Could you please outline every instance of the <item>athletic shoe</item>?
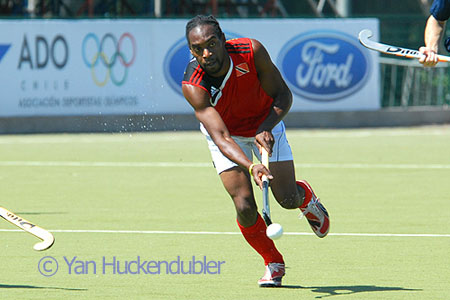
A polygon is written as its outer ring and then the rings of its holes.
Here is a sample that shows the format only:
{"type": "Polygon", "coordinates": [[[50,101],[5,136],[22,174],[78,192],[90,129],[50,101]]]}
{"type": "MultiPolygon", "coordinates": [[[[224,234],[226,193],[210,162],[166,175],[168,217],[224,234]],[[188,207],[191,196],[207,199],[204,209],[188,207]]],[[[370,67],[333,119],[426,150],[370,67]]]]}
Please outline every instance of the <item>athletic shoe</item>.
{"type": "Polygon", "coordinates": [[[266,270],[264,275],[258,282],[258,283],[260,287],[277,287],[281,286],[282,277],[285,275],[285,264],[283,263],[268,263],[270,264],[266,265],[266,270]]]}
{"type": "Polygon", "coordinates": [[[300,207],[302,214],[300,215],[300,219],[304,216],[306,217],[313,231],[317,236],[321,238],[325,237],[328,233],[329,229],[329,216],[327,211],[320,201],[320,200],[315,194],[308,182],[301,180],[297,181],[297,185],[301,187],[305,190],[305,198],[303,203],[300,207]]]}

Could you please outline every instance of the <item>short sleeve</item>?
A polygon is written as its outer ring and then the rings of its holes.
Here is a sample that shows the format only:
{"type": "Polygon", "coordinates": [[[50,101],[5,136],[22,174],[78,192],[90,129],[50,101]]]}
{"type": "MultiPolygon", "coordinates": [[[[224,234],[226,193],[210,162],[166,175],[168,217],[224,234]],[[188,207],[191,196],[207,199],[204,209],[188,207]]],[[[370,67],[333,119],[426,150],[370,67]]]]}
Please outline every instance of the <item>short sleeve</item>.
{"type": "Polygon", "coordinates": [[[450,0],[434,0],[430,8],[430,14],[433,15],[436,20],[441,21],[445,21],[449,19],[450,15],[450,0]]]}

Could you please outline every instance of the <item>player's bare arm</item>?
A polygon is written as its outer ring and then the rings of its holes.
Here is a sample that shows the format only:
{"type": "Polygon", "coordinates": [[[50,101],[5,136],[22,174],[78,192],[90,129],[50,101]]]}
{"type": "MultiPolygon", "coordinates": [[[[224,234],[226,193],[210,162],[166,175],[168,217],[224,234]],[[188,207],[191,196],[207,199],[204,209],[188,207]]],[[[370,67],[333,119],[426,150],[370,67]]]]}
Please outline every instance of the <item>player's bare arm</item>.
{"type": "Polygon", "coordinates": [[[269,179],[272,179],[269,170],[261,164],[253,165],[252,161],[250,161],[241,149],[232,138],[226,126],[217,111],[211,106],[208,93],[202,89],[193,85],[183,84],[182,90],[185,97],[194,109],[196,117],[204,126],[215,143],[224,155],[237,164],[247,169],[252,165],[252,172],[255,182],[262,188],[262,183],[261,178],[263,174],[268,175],[269,179]]]}
{"type": "Polygon", "coordinates": [[[438,54],[439,43],[443,34],[446,22],[437,20],[432,14],[428,19],[427,22],[424,35],[425,43],[425,47],[422,47],[418,50],[426,56],[418,60],[425,66],[435,66],[438,61],[437,52],[438,54]]]}
{"type": "Polygon", "coordinates": [[[254,54],[255,65],[261,85],[265,92],[274,99],[273,105],[270,113],[258,129],[256,137],[255,137],[257,144],[263,147],[271,154],[274,141],[271,132],[274,126],[282,120],[289,110],[292,104],[292,95],[289,89],[276,66],[273,63],[266,49],[259,41],[252,39],[254,54]]]}

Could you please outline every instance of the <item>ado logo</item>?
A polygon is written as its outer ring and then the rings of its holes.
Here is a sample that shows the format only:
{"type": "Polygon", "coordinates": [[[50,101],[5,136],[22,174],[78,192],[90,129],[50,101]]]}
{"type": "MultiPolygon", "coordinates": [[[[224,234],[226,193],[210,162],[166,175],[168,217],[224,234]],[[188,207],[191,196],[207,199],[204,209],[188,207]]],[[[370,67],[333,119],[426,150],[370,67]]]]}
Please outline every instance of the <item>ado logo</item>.
{"type": "Polygon", "coordinates": [[[279,57],[278,66],[293,92],[300,96],[311,100],[320,101],[332,101],[341,99],[353,93],[361,88],[369,77],[369,58],[361,48],[356,38],[340,32],[330,31],[314,31],[296,37],[283,46],[279,57]]]}
{"type": "Polygon", "coordinates": [[[29,65],[30,69],[45,69],[50,61],[56,69],[61,69],[65,67],[69,58],[69,49],[67,41],[63,35],[56,35],[53,39],[49,39],[45,36],[39,35],[35,37],[33,46],[30,46],[26,35],[24,35],[19,58],[18,69],[21,69],[23,64],[25,63],[29,65]]]}

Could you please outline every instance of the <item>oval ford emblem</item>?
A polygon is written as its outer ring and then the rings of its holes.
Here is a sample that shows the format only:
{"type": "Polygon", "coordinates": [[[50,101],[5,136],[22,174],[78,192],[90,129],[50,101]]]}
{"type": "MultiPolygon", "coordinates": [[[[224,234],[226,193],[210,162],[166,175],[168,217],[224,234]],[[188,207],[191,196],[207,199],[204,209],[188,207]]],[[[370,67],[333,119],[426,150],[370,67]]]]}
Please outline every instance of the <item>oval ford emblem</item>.
{"type": "MultiPolygon", "coordinates": [[[[181,84],[186,67],[192,57],[187,43],[186,38],[183,37],[174,43],[170,48],[164,60],[164,73],[165,77],[172,89],[174,89],[178,94],[182,95],[181,84]]],[[[234,33],[224,32],[227,39],[240,37],[240,35],[234,33]]]]}
{"type": "Polygon", "coordinates": [[[289,86],[295,94],[311,100],[322,101],[334,101],[345,97],[360,89],[369,77],[369,58],[361,48],[356,38],[341,32],[331,31],[315,31],[299,35],[290,41],[283,47],[278,60],[278,66],[289,86]]]}
{"type": "Polygon", "coordinates": [[[184,72],[187,65],[192,57],[188,47],[186,39],[183,37],[176,42],[170,49],[164,60],[164,73],[165,77],[172,89],[173,89],[182,96],[181,84],[183,77],[184,72]]]}

